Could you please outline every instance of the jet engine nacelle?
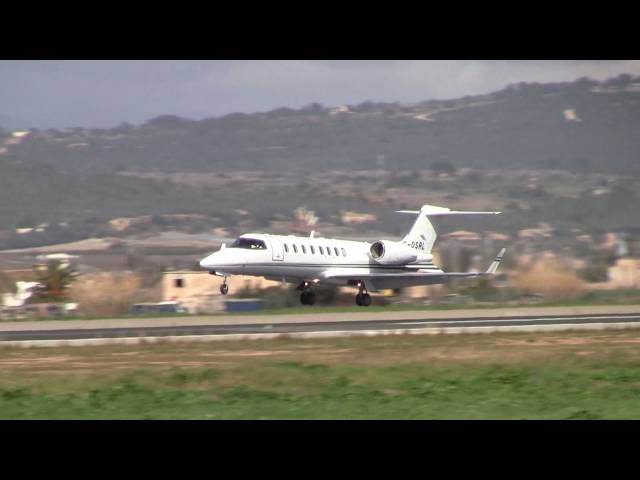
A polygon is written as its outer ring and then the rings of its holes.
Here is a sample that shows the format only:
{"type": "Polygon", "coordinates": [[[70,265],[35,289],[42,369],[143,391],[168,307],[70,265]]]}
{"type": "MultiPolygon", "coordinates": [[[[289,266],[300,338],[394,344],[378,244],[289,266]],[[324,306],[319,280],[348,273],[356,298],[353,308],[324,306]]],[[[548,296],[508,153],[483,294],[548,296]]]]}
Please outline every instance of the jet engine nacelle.
{"type": "Polygon", "coordinates": [[[370,253],[372,257],[377,263],[386,265],[393,264],[405,264],[413,262],[417,260],[417,253],[405,244],[397,242],[380,240],[372,244],[370,248],[370,253]]]}

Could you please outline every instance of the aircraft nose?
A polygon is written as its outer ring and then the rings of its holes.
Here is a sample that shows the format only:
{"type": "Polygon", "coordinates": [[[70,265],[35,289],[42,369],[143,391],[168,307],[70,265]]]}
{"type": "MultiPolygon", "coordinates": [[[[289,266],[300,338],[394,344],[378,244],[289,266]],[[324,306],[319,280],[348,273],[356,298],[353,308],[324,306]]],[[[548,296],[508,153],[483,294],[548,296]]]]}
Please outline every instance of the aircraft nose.
{"type": "Polygon", "coordinates": [[[201,260],[199,263],[202,268],[209,269],[214,269],[217,265],[216,258],[217,252],[212,254],[211,254],[201,260]]]}
{"type": "Polygon", "coordinates": [[[246,264],[246,258],[242,255],[235,254],[226,250],[221,252],[216,252],[206,257],[200,261],[200,266],[205,269],[214,270],[218,268],[242,265],[246,264]]]}

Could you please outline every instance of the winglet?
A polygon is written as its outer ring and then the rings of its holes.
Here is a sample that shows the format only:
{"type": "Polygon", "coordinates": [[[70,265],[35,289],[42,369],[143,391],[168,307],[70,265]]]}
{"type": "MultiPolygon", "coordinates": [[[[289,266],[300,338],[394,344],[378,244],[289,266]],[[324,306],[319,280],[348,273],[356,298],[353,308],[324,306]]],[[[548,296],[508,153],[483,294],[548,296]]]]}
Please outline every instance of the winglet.
{"type": "Polygon", "coordinates": [[[502,248],[494,260],[490,265],[485,273],[486,274],[495,274],[499,265],[503,258],[506,251],[506,248],[502,248]]]}

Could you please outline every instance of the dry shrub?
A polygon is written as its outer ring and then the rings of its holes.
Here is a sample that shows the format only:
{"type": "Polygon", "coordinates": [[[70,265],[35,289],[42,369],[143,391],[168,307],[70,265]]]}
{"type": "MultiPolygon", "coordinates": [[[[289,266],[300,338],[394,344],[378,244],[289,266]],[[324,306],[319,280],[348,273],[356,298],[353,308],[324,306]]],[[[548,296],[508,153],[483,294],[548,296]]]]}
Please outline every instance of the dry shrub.
{"type": "Polygon", "coordinates": [[[540,293],[548,297],[556,299],[569,298],[574,298],[583,294],[586,290],[586,286],[584,282],[577,277],[575,273],[569,270],[560,270],[556,267],[540,263],[527,267],[523,268],[510,276],[510,282],[513,287],[533,293],[540,293]]]}
{"type": "Polygon", "coordinates": [[[132,304],[137,302],[141,284],[140,276],[130,272],[102,272],[81,275],[71,284],[70,293],[71,301],[76,302],[81,313],[87,315],[114,315],[128,312],[132,304]]]}

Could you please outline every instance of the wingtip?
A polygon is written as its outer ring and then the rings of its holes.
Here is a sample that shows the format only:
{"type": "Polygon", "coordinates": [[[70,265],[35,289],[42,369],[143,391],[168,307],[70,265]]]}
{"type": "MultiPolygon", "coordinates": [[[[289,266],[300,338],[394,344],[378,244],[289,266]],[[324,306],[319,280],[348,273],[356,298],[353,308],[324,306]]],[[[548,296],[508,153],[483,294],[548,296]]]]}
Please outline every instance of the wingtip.
{"type": "Polygon", "coordinates": [[[503,258],[506,251],[506,247],[503,247],[500,251],[496,256],[493,261],[490,265],[485,273],[486,274],[495,274],[503,258]]]}

